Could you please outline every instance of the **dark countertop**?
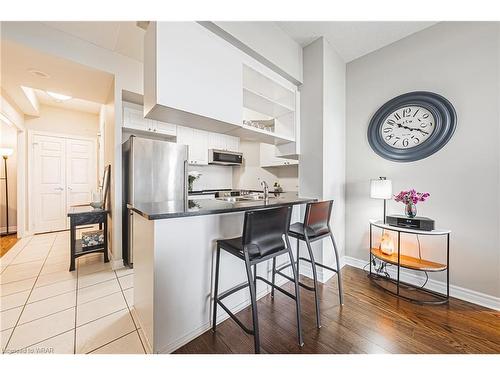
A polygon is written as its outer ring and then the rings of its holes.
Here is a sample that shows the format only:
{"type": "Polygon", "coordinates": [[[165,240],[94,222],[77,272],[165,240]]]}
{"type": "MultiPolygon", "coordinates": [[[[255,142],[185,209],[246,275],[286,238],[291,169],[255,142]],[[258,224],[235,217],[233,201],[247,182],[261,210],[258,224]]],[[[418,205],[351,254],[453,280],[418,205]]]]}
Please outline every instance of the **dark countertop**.
{"type": "Polygon", "coordinates": [[[299,204],[304,204],[317,200],[312,198],[299,198],[297,193],[270,193],[270,197],[268,201],[260,200],[247,200],[231,202],[217,199],[189,199],[186,208],[184,201],[180,200],[176,201],[168,201],[153,203],[142,203],[136,204],[133,208],[130,204],[126,206],[149,220],[153,220],[192,216],[196,216],[237,212],[269,207],[275,207],[299,204]]]}

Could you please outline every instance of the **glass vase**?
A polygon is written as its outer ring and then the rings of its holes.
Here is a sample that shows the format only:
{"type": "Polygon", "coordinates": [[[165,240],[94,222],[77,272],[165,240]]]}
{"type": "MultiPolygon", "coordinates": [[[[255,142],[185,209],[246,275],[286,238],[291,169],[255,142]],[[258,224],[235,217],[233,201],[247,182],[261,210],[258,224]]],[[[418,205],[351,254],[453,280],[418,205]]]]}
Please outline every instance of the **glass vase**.
{"type": "Polygon", "coordinates": [[[103,198],[102,191],[103,190],[100,189],[92,191],[91,196],[91,200],[90,205],[95,209],[99,209],[103,208],[103,198]]]}
{"type": "Polygon", "coordinates": [[[405,215],[409,218],[414,218],[417,214],[417,209],[415,204],[413,203],[407,203],[405,207],[405,215]]]}

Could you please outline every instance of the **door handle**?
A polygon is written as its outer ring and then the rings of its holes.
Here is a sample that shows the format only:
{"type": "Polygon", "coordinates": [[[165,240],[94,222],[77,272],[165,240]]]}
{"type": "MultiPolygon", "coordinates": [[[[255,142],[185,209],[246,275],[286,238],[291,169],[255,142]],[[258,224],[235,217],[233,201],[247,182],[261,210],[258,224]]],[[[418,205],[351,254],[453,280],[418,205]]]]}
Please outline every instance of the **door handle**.
{"type": "Polygon", "coordinates": [[[71,187],[67,187],[68,190],[72,190],[72,188],[71,187]]]}
{"type": "Polygon", "coordinates": [[[61,191],[65,190],[61,187],[56,187],[58,188],[54,188],[54,190],[61,191]]]}

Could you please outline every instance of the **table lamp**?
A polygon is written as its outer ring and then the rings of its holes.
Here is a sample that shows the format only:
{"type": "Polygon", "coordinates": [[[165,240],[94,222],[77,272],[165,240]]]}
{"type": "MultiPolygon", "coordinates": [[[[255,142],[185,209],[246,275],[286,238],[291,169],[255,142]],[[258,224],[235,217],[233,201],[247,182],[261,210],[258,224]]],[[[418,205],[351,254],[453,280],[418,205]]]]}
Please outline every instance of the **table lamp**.
{"type": "Polygon", "coordinates": [[[370,197],[376,199],[384,199],[384,204],[383,219],[384,225],[386,222],[386,200],[392,198],[392,181],[385,178],[387,177],[379,177],[379,179],[372,179],[370,182],[370,197]]]}
{"type": "Polygon", "coordinates": [[[5,177],[3,178],[5,181],[5,186],[6,208],[6,232],[1,234],[1,236],[3,236],[16,233],[17,232],[9,232],[9,219],[8,212],[9,208],[8,199],[8,184],[7,165],[7,161],[8,157],[12,155],[14,150],[11,148],[0,148],[0,154],[3,158],[4,162],[4,169],[5,177]]]}

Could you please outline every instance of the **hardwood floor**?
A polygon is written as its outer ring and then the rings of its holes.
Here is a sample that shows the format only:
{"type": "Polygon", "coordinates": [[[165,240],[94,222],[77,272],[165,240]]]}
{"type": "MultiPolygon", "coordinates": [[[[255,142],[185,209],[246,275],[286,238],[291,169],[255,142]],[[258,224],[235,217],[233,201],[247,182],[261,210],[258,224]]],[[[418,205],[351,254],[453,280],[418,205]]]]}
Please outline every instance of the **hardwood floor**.
{"type": "Polygon", "coordinates": [[[15,244],[18,241],[17,234],[11,234],[6,236],[0,237],[0,257],[1,257],[7,253],[15,244]]]}
{"type": "MultiPolygon", "coordinates": [[[[375,286],[362,270],[345,265],[343,269],[344,291],[344,306],[339,306],[336,277],[320,287],[322,328],[317,330],[315,320],[314,293],[301,289],[302,320],[305,345],[301,349],[297,344],[294,301],[278,292],[273,301],[269,295],[258,301],[259,321],[262,353],[332,353],[500,353],[500,312],[452,298],[448,305],[418,305],[398,299],[375,286]]],[[[175,352],[180,354],[221,353],[253,353],[253,337],[244,333],[230,318],[217,326],[217,332],[208,331],[175,352]]],[[[251,312],[249,307],[236,315],[245,323],[251,327],[251,312]]],[[[291,283],[287,283],[285,289],[292,291],[291,283]]],[[[304,278],[305,283],[311,280],[304,278]]]]}

